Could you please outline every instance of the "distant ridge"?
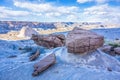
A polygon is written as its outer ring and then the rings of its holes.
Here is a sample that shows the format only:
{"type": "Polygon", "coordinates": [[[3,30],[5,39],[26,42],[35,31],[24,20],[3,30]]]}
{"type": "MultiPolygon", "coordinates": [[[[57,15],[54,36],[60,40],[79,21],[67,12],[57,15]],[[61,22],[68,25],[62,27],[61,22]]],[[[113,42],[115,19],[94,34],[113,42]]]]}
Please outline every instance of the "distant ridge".
{"type": "Polygon", "coordinates": [[[18,31],[19,30],[24,26],[28,26],[32,28],[41,28],[45,30],[48,29],[55,29],[56,28],[54,24],[55,23],[46,23],[38,22],[34,22],[20,21],[0,21],[0,33],[6,33],[10,31],[10,30],[14,30],[18,31]]]}
{"type": "Polygon", "coordinates": [[[37,32],[33,29],[31,27],[26,26],[22,27],[22,28],[17,36],[18,37],[23,37],[21,38],[28,37],[32,37],[32,34],[38,34],[38,32],[37,32]]]}

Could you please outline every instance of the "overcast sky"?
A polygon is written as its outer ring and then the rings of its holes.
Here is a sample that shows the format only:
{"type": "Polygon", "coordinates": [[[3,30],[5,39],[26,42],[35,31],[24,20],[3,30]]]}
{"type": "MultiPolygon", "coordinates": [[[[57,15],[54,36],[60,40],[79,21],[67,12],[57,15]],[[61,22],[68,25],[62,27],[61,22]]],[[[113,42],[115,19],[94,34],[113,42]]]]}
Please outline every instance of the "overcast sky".
{"type": "Polygon", "coordinates": [[[4,20],[9,21],[7,20],[22,21],[31,21],[48,22],[70,22],[68,21],[75,22],[87,21],[90,22],[120,22],[120,0],[0,0],[0,20],[4,20]]]}

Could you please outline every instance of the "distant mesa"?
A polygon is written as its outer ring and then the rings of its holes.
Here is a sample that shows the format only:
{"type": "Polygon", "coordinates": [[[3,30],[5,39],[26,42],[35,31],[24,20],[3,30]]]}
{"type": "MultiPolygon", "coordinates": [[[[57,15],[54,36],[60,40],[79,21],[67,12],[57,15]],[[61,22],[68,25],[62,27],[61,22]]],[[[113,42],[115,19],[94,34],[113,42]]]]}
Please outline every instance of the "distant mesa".
{"type": "Polygon", "coordinates": [[[17,36],[18,37],[23,37],[21,38],[28,37],[28,38],[32,37],[32,34],[37,34],[35,35],[40,34],[32,28],[28,26],[25,26],[23,27],[22,28],[17,36]]]}

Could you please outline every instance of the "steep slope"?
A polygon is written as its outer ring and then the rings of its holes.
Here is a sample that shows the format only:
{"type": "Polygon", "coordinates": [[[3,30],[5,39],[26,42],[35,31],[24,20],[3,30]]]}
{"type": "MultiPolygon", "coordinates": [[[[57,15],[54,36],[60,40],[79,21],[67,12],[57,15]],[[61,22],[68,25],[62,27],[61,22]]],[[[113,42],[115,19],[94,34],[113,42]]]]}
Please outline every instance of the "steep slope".
{"type": "Polygon", "coordinates": [[[0,33],[6,33],[12,30],[18,31],[19,30],[24,26],[28,26],[32,28],[41,28],[45,30],[48,29],[55,29],[56,28],[54,24],[55,23],[51,23],[37,22],[33,22],[19,21],[0,21],[0,33]]]}

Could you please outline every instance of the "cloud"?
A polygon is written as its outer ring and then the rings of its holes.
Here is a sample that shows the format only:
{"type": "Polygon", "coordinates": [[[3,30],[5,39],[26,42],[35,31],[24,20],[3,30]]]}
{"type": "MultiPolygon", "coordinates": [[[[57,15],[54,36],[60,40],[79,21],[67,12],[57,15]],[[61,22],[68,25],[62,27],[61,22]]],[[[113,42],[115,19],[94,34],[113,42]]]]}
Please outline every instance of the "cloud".
{"type": "MultiPolygon", "coordinates": [[[[79,7],[75,6],[58,6],[52,3],[47,3],[49,2],[45,3],[38,3],[40,4],[37,3],[25,2],[26,1],[22,2],[17,0],[14,1],[14,6],[15,6],[22,9],[26,9],[32,13],[33,14],[34,12],[34,16],[44,17],[45,20],[45,18],[48,19],[46,18],[51,19],[58,21],[57,20],[61,21],[59,20],[64,21],[64,20],[69,18],[66,18],[72,15],[76,15],[79,11],[80,10],[79,7]]],[[[77,17],[72,17],[75,18],[77,17]]],[[[72,19],[71,20],[72,22],[72,19]]]]}
{"type": "Polygon", "coordinates": [[[85,19],[87,20],[91,20],[91,21],[95,20],[96,21],[109,22],[120,22],[120,13],[119,15],[120,11],[120,7],[112,7],[107,4],[103,4],[105,5],[100,5],[94,6],[84,9],[83,15],[88,17],[85,19]]]}
{"type": "Polygon", "coordinates": [[[78,3],[84,3],[94,1],[92,0],[77,0],[78,3]]]}
{"type": "Polygon", "coordinates": [[[26,16],[30,14],[29,12],[25,11],[18,11],[14,10],[11,8],[0,6],[0,15],[1,13],[0,18],[6,18],[13,17],[17,17],[20,16],[18,17],[25,16],[26,16]]]}
{"type": "Polygon", "coordinates": [[[52,16],[57,17],[62,16],[61,13],[57,12],[52,12],[44,14],[48,17],[54,17],[52,16]]]}
{"type": "Polygon", "coordinates": [[[25,10],[21,10],[17,9],[17,10],[9,7],[1,6],[0,7],[0,20],[9,20],[22,21],[36,21],[40,20],[36,18],[40,18],[38,17],[43,15],[41,13],[37,13],[25,10]]]}
{"type": "Polygon", "coordinates": [[[103,3],[110,1],[108,0],[77,0],[78,3],[83,3],[90,2],[103,3]]]}
{"type": "Polygon", "coordinates": [[[27,9],[34,12],[45,13],[49,14],[49,12],[51,16],[52,12],[51,14],[52,11],[54,13],[55,11],[55,15],[59,15],[57,16],[65,14],[70,14],[78,10],[78,7],[74,6],[55,6],[54,4],[46,3],[34,4],[36,3],[26,2],[14,1],[14,4],[16,7],[23,8],[27,9]]]}
{"type": "Polygon", "coordinates": [[[33,3],[29,1],[23,0],[23,2],[16,0],[12,1],[14,2],[13,4],[16,9],[17,7],[17,10],[15,9],[10,8],[6,7],[0,6],[0,20],[3,19],[8,18],[12,20],[14,19],[16,20],[39,21],[45,22],[47,21],[52,22],[50,21],[54,22],[58,21],[65,22],[69,21],[76,22],[86,21],[91,22],[120,22],[120,14],[118,13],[120,13],[119,9],[120,11],[120,6],[110,6],[110,5],[105,3],[106,2],[109,0],[78,0],[79,2],[84,3],[89,1],[90,2],[95,1],[100,3],[104,3],[105,4],[99,4],[99,5],[97,4],[93,6],[86,8],[81,8],[78,6],[63,6],[61,5],[57,6],[56,4],[52,3],[44,2],[46,3],[33,3]]]}
{"type": "Polygon", "coordinates": [[[37,12],[44,12],[51,11],[52,10],[52,6],[48,3],[42,4],[36,4],[28,2],[24,2],[14,1],[14,5],[17,7],[24,8],[37,12]]]}
{"type": "Polygon", "coordinates": [[[76,15],[70,15],[69,16],[68,15],[66,19],[68,20],[66,21],[78,21],[78,16],[76,15]]]}

